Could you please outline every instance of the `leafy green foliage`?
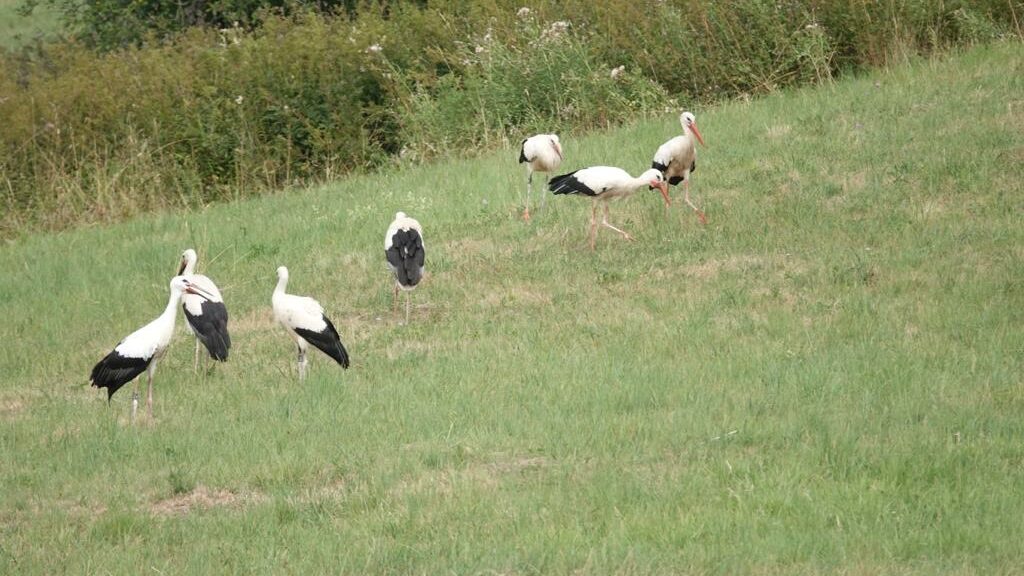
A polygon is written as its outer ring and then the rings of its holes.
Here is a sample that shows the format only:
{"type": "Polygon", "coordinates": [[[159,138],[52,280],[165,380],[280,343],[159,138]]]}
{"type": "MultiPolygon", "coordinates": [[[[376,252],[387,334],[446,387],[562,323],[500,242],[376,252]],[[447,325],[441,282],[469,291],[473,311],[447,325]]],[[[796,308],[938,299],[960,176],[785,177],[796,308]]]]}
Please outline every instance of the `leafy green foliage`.
{"type": "MultiPolygon", "coordinates": [[[[580,132],[717,99],[767,93],[786,86],[825,80],[850,69],[963,43],[998,40],[1011,34],[1014,19],[994,0],[890,3],[876,10],[840,2],[678,1],[541,2],[529,9],[503,0],[490,3],[444,2],[424,6],[408,2],[365,4],[352,13],[333,15],[292,5],[286,13],[263,11],[244,24],[193,27],[155,41],[99,54],[76,41],[0,54],[0,234],[8,236],[33,227],[61,228],[75,223],[112,220],[155,209],[190,207],[387,165],[491,149],[540,130],[580,132]]],[[[228,13],[250,5],[212,2],[203,6],[228,13]]],[[[177,4],[133,3],[140,10],[177,4]]]]}
{"type": "Polygon", "coordinates": [[[176,3],[157,0],[24,0],[23,11],[30,13],[42,7],[59,12],[65,34],[76,38],[90,47],[102,50],[110,50],[141,44],[147,40],[168,38],[194,27],[205,27],[220,29],[236,26],[250,27],[259,23],[259,13],[263,11],[286,13],[312,8],[326,12],[337,10],[355,10],[355,0],[317,0],[311,3],[298,0],[184,0],[176,3]]]}

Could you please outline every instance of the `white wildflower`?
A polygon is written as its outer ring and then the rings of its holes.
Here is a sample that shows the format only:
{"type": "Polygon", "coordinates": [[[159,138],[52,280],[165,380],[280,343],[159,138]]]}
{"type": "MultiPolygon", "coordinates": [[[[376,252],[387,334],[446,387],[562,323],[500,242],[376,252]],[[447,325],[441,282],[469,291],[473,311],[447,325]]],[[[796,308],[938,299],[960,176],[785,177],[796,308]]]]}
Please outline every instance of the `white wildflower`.
{"type": "Polygon", "coordinates": [[[624,73],[625,69],[625,65],[621,65],[611,70],[610,75],[612,79],[617,79],[624,73]]]}
{"type": "Polygon", "coordinates": [[[244,99],[244,98],[242,95],[238,95],[235,99],[235,103],[238,105],[240,105],[243,103],[244,99]]]}
{"type": "Polygon", "coordinates": [[[523,19],[528,18],[531,12],[530,8],[524,6],[520,8],[517,12],[517,17],[523,19]]]}
{"type": "Polygon", "coordinates": [[[376,54],[381,52],[382,51],[382,47],[378,44],[375,43],[367,48],[365,52],[370,53],[376,54]]]}
{"type": "Polygon", "coordinates": [[[559,38],[561,36],[567,31],[571,23],[567,21],[555,21],[543,32],[542,36],[546,38],[553,39],[559,38]]]}
{"type": "Polygon", "coordinates": [[[483,46],[477,45],[475,48],[475,53],[478,54],[485,52],[485,48],[483,46]]]}

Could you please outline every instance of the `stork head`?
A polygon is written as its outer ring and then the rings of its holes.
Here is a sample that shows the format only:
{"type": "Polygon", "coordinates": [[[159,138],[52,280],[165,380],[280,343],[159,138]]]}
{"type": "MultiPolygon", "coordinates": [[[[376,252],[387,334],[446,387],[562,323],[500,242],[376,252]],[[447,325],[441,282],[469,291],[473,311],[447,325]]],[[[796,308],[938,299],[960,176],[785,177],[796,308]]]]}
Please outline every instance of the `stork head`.
{"type": "Polygon", "coordinates": [[[180,275],[172,278],[170,285],[172,292],[192,294],[211,300],[214,299],[212,295],[202,288],[189,280],[185,277],[180,275]]]}
{"type": "Polygon", "coordinates": [[[191,248],[185,250],[182,254],[178,274],[190,274],[194,271],[194,267],[197,261],[197,253],[191,248]]]}
{"type": "Polygon", "coordinates": [[[664,175],[661,171],[655,168],[650,168],[639,177],[648,182],[650,190],[658,189],[664,198],[667,206],[671,203],[668,193],[668,185],[664,175]]]}
{"type": "Polygon", "coordinates": [[[289,277],[289,273],[288,269],[284,266],[277,267],[277,276],[279,280],[287,280],[289,277]]]}
{"type": "Polygon", "coordinates": [[[172,278],[170,282],[170,289],[172,293],[180,294],[185,292],[190,284],[184,277],[179,275],[172,278]]]}
{"type": "Polygon", "coordinates": [[[691,112],[685,111],[680,116],[680,122],[685,131],[687,130],[693,133],[702,146],[704,145],[703,139],[698,129],[695,117],[691,112]]]}
{"type": "Polygon", "coordinates": [[[560,160],[563,159],[563,154],[558,135],[554,134],[549,135],[549,140],[550,144],[560,160]]]}
{"type": "Polygon", "coordinates": [[[400,211],[395,214],[395,220],[403,219],[407,217],[406,213],[400,211]]]}

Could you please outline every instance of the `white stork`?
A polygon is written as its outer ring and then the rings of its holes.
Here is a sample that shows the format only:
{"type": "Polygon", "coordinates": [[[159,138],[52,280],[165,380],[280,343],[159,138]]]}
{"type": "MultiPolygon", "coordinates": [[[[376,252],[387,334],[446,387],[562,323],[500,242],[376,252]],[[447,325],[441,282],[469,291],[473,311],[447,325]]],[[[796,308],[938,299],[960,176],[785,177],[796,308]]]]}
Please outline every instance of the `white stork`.
{"type": "Polygon", "coordinates": [[[205,298],[196,294],[185,293],[182,298],[182,306],[189,330],[196,336],[194,370],[198,369],[200,342],[207,349],[211,358],[218,361],[226,361],[231,346],[231,342],[227,327],[228,313],[218,288],[207,276],[194,273],[198,254],[192,249],[187,249],[182,254],[178,275],[184,276],[193,285],[203,290],[211,298],[205,298]]]}
{"type": "Polygon", "coordinates": [[[275,318],[284,326],[295,341],[298,349],[298,365],[300,381],[305,378],[307,362],[306,353],[310,344],[327,354],[345,369],[349,368],[349,357],[334,326],[324,313],[322,306],[312,298],[287,294],[285,290],[289,276],[288,269],[282,266],[277,269],[278,282],[272,296],[272,305],[275,318]]]}
{"type": "MultiPolygon", "coordinates": [[[[147,414],[152,418],[153,391],[152,387],[153,377],[158,360],[162,357],[170,343],[173,333],[178,304],[184,294],[194,294],[206,298],[212,297],[183,276],[175,276],[170,282],[170,298],[164,311],[158,318],[127,336],[104,358],[93,368],[90,378],[93,387],[108,389],[108,401],[117,390],[147,370],[148,377],[147,414]]],[[[138,400],[138,384],[137,380],[132,399],[131,419],[134,421],[138,400]]]]}
{"type": "MultiPolygon", "coordinates": [[[[523,218],[528,222],[530,218],[529,204],[532,193],[532,175],[535,171],[548,173],[557,170],[563,159],[559,137],[555,134],[538,134],[523,140],[520,152],[519,163],[525,163],[527,170],[527,193],[523,218]]],[[[546,196],[542,196],[542,202],[546,196]]]]}
{"type": "MultiPolygon", "coordinates": [[[[692,203],[689,196],[689,186],[690,174],[695,171],[696,149],[695,139],[703,146],[704,142],[696,123],[695,116],[689,112],[683,112],[680,116],[680,123],[683,129],[683,134],[673,138],[661,145],[656,152],[651,167],[660,170],[667,180],[669,185],[676,185],[681,181],[684,185],[684,200],[696,213],[701,222],[706,224],[706,218],[703,212],[692,203]]],[[[671,204],[667,192],[663,192],[667,208],[671,204]]]]}
{"type": "Polygon", "coordinates": [[[633,240],[630,235],[608,222],[608,202],[613,199],[629,196],[638,189],[648,185],[650,189],[659,189],[663,195],[667,195],[667,186],[661,171],[651,168],[635,178],[621,168],[604,166],[594,166],[555,177],[550,180],[549,187],[554,194],[583,194],[594,198],[590,230],[590,247],[594,250],[597,228],[597,212],[599,200],[604,206],[603,225],[617,232],[628,240],[633,240]]]}
{"type": "Polygon", "coordinates": [[[409,322],[411,291],[418,285],[424,274],[425,250],[422,235],[422,227],[418,221],[408,217],[404,212],[397,212],[385,235],[384,242],[385,253],[388,264],[395,277],[395,283],[393,297],[393,303],[397,312],[397,301],[399,288],[406,292],[406,326],[409,322]]]}

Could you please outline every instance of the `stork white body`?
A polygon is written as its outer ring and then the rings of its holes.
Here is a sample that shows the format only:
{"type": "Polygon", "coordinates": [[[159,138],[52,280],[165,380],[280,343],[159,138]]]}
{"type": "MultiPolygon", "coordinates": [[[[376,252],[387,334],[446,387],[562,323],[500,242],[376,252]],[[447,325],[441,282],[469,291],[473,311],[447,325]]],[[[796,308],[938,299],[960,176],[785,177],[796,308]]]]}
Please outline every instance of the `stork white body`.
{"type": "Polygon", "coordinates": [[[324,313],[322,306],[315,299],[285,293],[289,275],[287,268],[282,266],[278,268],[278,282],[272,296],[272,305],[275,318],[288,332],[296,343],[298,350],[298,365],[300,381],[305,378],[307,365],[307,351],[310,344],[324,352],[344,368],[349,367],[349,357],[334,326],[324,313]]]}
{"type": "Polygon", "coordinates": [[[397,212],[394,219],[389,226],[385,234],[384,243],[385,254],[389,268],[394,275],[395,279],[393,298],[393,305],[397,312],[397,300],[398,290],[406,291],[406,325],[409,324],[411,292],[419,283],[423,276],[425,268],[425,250],[422,227],[418,221],[409,217],[403,212],[397,212]]]}
{"type": "Polygon", "coordinates": [[[213,281],[206,276],[195,273],[197,254],[193,249],[188,249],[183,252],[179,273],[204,292],[209,298],[197,294],[185,293],[182,298],[182,306],[189,330],[196,338],[194,361],[194,371],[198,368],[200,344],[206,347],[212,359],[226,362],[231,344],[230,336],[227,329],[228,313],[219,290],[213,281]]]}
{"type": "MultiPolygon", "coordinates": [[[[519,163],[525,163],[527,170],[527,192],[523,216],[524,220],[530,220],[529,206],[532,193],[532,176],[534,172],[550,173],[558,169],[561,164],[563,157],[559,137],[555,134],[537,134],[522,141],[519,159],[519,163]]],[[[545,194],[542,198],[542,206],[544,202],[545,194]]]]}
{"type": "Polygon", "coordinates": [[[608,202],[614,199],[627,197],[645,186],[665,192],[665,183],[661,171],[651,168],[635,178],[621,168],[605,166],[594,166],[552,178],[548,186],[554,194],[579,194],[592,197],[594,200],[590,225],[590,246],[592,250],[595,246],[597,227],[597,211],[599,201],[604,207],[602,225],[618,233],[628,240],[633,240],[629,234],[608,222],[608,202]]]}
{"type": "MultiPolygon", "coordinates": [[[[696,145],[698,141],[703,145],[703,140],[696,123],[694,115],[689,112],[685,112],[680,115],[680,123],[683,130],[683,134],[670,139],[659,147],[655,154],[651,167],[660,170],[665,177],[669,185],[675,185],[682,182],[684,187],[684,200],[697,214],[702,223],[706,223],[706,216],[692,202],[689,195],[689,188],[690,176],[696,168],[696,145]]],[[[665,196],[666,208],[671,203],[666,192],[665,196]]]]}
{"type": "MultiPolygon", "coordinates": [[[[185,277],[177,276],[170,281],[170,296],[166,307],[162,314],[154,320],[126,337],[102,360],[93,368],[90,378],[93,387],[108,389],[108,401],[119,388],[133,380],[143,372],[147,372],[148,387],[147,398],[147,413],[151,418],[153,398],[152,383],[157,363],[166,351],[172,339],[178,305],[184,293],[198,293],[203,296],[200,288],[193,286],[185,277]]],[[[133,395],[132,420],[134,420],[137,403],[138,385],[137,380],[133,395]]]]}

